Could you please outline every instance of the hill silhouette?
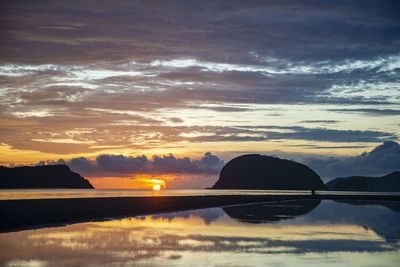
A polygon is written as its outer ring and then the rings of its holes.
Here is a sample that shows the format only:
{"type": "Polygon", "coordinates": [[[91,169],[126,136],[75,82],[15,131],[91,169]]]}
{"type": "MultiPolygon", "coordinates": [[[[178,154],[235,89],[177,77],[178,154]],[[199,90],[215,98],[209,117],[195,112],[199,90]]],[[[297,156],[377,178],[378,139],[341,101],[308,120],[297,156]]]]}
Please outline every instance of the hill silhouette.
{"type": "Polygon", "coordinates": [[[329,190],[344,191],[359,191],[382,192],[400,192],[400,171],[396,171],[381,177],[376,177],[354,176],[348,177],[336,178],[325,184],[329,190]]]}
{"type": "Polygon", "coordinates": [[[84,188],[91,189],[95,188],[90,183],[90,182],[77,173],[71,171],[67,165],[47,165],[45,166],[41,166],[29,167],[27,166],[11,168],[0,166],[0,189],[18,189],[41,188],[84,188]]]}
{"type": "Polygon", "coordinates": [[[213,189],[248,189],[281,190],[326,190],[325,186],[318,174],[305,165],[292,161],[277,158],[255,154],[249,154],[235,158],[230,161],[222,168],[218,181],[214,184],[213,189]]]}

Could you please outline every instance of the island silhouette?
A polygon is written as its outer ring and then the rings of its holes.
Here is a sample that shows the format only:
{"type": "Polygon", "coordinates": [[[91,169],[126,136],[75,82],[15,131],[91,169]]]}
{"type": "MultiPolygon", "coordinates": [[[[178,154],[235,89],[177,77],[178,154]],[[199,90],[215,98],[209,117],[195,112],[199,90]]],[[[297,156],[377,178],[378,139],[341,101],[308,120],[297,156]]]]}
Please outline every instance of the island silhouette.
{"type": "Polygon", "coordinates": [[[336,178],[326,183],[327,189],[335,191],[359,191],[382,192],[400,192],[400,171],[396,171],[381,177],[376,177],[354,176],[348,177],[336,178]]]}
{"type": "Polygon", "coordinates": [[[235,158],[228,162],[221,170],[219,178],[211,189],[247,189],[270,190],[325,190],[327,189],[318,174],[308,167],[302,164],[292,161],[264,155],[254,154],[247,154],[235,158]]]}
{"type": "MultiPolygon", "coordinates": [[[[247,154],[235,158],[228,162],[222,169],[218,179],[211,189],[236,189],[259,190],[310,190],[314,195],[316,190],[349,191],[390,192],[400,192],[400,171],[396,171],[381,177],[374,177],[356,176],[336,178],[324,184],[319,175],[306,165],[293,161],[270,156],[255,154],[247,154]]],[[[20,189],[61,188],[77,188],[92,189],[94,188],[89,181],[76,172],[71,171],[67,165],[58,165],[8,167],[0,166],[0,189],[20,189]]]]}
{"type": "Polygon", "coordinates": [[[71,171],[69,167],[65,165],[47,165],[43,166],[27,166],[11,168],[0,166],[0,189],[14,189],[45,188],[71,188],[94,189],[90,182],[77,173],[71,171]]]}

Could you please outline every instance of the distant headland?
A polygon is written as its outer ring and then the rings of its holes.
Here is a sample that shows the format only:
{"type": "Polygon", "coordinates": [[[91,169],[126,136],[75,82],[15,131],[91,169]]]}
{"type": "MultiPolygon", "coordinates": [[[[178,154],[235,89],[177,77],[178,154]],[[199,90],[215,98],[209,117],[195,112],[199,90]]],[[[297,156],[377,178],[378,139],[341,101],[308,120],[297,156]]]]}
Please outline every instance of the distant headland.
{"type": "Polygon", "coordinates": [[[354,176],[343,178],[336,178],[325,184],[329,190],[340,191],[358,191],[381,192],[400,192],[400,171],[396,171],[381,177],[374,177],[354,176]]]}
{"type": "Polygon", "coordinates": [[[246,154],[230,160],[222,169],[219,178],[211,189],[238,189],[271,190],[320,190],[343,191],[387,192],[400,192],[400,171],[396,171],[381,177],[371,177],[355,176],[343,178],[336,178],[324,184],[319,175],[310,168],[305,165],[292,161],[264,155],[254,154],[246,154]]]}
{"type": "Polygon", "coordinates": [[[21,189],[54,188],[71,188],[92,189],[94,188],[89,181],[84,178],[79,174],[71,171],[69,167],[65,165],[48,165],[44,166],[27,166],[11,168],[0,166],[0,189],[21,189]]]}
{"type": "Polygon", "coordinates": [[[211,189],[247,189],[270,190],[327,190],[324,184],[318,174],[308,167],[302,164],[292,161],[256,154],[250,154],[237,157],[228,162],[222,169],[218,180],[211,189]]]}

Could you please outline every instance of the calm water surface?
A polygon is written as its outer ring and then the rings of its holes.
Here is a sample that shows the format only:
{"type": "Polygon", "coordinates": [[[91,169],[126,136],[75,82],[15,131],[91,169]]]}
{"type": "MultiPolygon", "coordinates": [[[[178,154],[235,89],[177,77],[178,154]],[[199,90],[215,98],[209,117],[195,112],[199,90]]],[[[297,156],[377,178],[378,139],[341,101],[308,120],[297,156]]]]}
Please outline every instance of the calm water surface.
{"type": "Polygon", "coordinates": [[[75,224],[63,227],[47,228],[0,234],[0,266],[7,266],[399,266],[400,258],[400,204],[396,202],[347,202],[306,200],[197,210],[136,217],[119,220],[75,224]]]}
{"type": "MultiPolygon", "coordinates": [[[[134,197],[145,196],[193,196],[216,195],[277,195],[281,194],[304,195],[311,194],[311,191],[299,190],[215,190],[205,189],[195,190],[191,189],[185,190],[162,190],[158,191],[150,190],[143,190],[127,189],[123,190],[119,189],[44,189],[0,189],[0,200],[11,199],[38,199],[61,198],[84,198],[107,197],[134,197]]],[[[343,194],[350,195],[348,194],[361,195],[375,195],[379,194],[400,195],[400,193],[355,192],[342,191],[317,191],[318,194],[334,194],[338,195],[343,194]]]]}

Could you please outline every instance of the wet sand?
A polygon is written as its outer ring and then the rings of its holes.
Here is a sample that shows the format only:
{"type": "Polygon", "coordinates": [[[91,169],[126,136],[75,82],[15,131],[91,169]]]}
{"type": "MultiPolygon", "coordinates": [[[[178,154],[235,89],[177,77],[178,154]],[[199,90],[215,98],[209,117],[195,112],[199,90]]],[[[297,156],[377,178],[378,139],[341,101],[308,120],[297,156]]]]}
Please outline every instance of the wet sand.
{"type": "Polygon", "coordinates": [[[170,196],[148,197],[121,197],[97,198],[43,199],[9,200],[0,200],[0,232],[16,231],[43,227],[58,226],[72,223],[105,220],[156,213],[225,206],[274,201],[309,199],[353,200],[400,201],[400,195],[313,195],[239,195],[191,196],[170,196]]]}

